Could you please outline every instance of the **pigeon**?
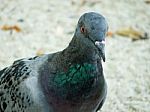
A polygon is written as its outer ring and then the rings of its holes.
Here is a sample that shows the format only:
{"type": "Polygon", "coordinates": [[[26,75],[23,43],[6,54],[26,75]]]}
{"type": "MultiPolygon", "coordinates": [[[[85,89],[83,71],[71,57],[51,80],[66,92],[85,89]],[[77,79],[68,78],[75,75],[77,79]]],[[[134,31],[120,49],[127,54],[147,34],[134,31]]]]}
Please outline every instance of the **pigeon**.
{"type": "Polygon", "coordinates": [[[40,56],[36,56],[31,58],[26,58],[14,61],[12,65],[5,68],[0,71],[0,112],[95,112],[99,110],[103,105],[105,101],[107,92],[107,85],[104,77],[102,65],[103,61],[105,62],[105,40],[106,34],[108,30],[108,24],[104,16],[96,12],[87,12],[82,15],[79,20],[74,34],[72,39],[68,46],[64,50],[49,54],[44,54],[40,56]]]}

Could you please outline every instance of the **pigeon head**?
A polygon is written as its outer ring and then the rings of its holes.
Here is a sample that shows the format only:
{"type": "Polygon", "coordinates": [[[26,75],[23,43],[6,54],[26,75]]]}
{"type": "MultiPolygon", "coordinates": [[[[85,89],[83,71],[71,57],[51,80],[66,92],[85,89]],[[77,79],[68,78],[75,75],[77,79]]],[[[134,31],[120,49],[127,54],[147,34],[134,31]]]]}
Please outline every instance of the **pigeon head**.
{"type": "Polygon", "coordinates": [[[93,12],[88,12],[90,13],[86,13],[81,16],[78,22],[77,29],[76,27],[75,37],[79,39],[81,43],[86,45],[84,46],[89,46],[94,48],[98,51],[98,55],[103,59],[104,62],[105,60],[105,49],[104,51],[105,43],[105,37],[108,30],[108,25],[106,19],[100,14],[93,12]]]}

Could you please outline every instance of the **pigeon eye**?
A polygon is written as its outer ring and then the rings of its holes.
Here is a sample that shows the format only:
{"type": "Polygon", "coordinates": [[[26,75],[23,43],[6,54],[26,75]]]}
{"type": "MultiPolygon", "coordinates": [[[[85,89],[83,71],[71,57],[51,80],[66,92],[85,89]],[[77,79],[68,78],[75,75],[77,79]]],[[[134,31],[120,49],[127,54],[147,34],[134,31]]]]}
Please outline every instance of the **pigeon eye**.
{"type": "Polygon", "coordinates": [[[84,27],[81,27],[80,30],[82,33],[86,33],[84,32],[86,31],[84,27]]]}

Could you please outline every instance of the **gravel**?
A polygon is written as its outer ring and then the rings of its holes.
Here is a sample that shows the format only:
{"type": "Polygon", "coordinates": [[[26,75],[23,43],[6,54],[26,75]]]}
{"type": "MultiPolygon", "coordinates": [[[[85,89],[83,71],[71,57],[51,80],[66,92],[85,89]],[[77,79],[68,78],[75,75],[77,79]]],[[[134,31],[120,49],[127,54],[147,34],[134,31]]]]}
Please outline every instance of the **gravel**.
{"type": "MultiPolygon", "coordinates": [[[[120,28],[125,27],[131,26],[137,28],[141,31],[147,32],[150,36],[150,4],[146,4],[143,0],[112,0],[114,1],[106,0],[82,0],[78,1],[72,0],[35,0],[37,1],[29,0],[1,0],[0,7],[0,28],[4,25],[16,25],[21,28],[21,32],[11,31],[6,31],[0,30],[0,69],[1,69],[12,64],[14,60],[26,57],[30,57],[36,55],[39,50],[45,53],[50,53],[62,50],[67,46],[73,35],[74,30],[79,17],[85,12],[91,11],[95,11],[100,13],[104,15],[108,21],[109,25],[109,30],[113,32],[120,28]]],[[[105,75],[107,81],[108,87],[108,95],[105,103],[101,111],[102,112],[150,112],[150,39],[144,40],[133,41],[129,38],[125,38],[117,35],[112,36],[114,37],[107,38],[106,43],[106,61],[107,62],[103,63],[105,75]]]]}

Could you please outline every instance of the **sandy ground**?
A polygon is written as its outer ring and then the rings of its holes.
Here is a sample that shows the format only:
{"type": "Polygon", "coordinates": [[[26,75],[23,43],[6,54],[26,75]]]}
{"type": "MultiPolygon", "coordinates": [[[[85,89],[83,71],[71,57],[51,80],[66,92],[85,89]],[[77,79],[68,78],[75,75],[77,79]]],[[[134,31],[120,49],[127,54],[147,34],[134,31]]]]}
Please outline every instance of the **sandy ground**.
{"type": "MultiPolygon", "coordinates": [[[[108,20],[109,26],[110,31],[114,31],[118,29],[118,28],[130,26],[135,27],[150,34],[150,4],[144,3],[144,0],[87,0],[83,3],[82,1],[72,0],[33,0],[0,0],[0,26],[7,24],[8,25],[17,25],[23,30],[18,33],[14,31],[4,31],[0,30],[0,69],[11,64],[15,60],[25,57],[30,57],[36,55],[37,52],[52,53],[63,49],[67,46],[73,35],[74,30],[79,17],[85,12],[91,11],[95,11],[100,13],[104,15],[108,20]]],[[[141,40],[133,42],[129,38],[125,38],[120,36],[114,35],[114,38],[107,38],[106,55],[106,63],[104,63],[104,69],[105,75],[108,85],[108,95],[104,106],[101,111],[104,112],[150,112],[150,39],[145,40],[141,40]]]]}

